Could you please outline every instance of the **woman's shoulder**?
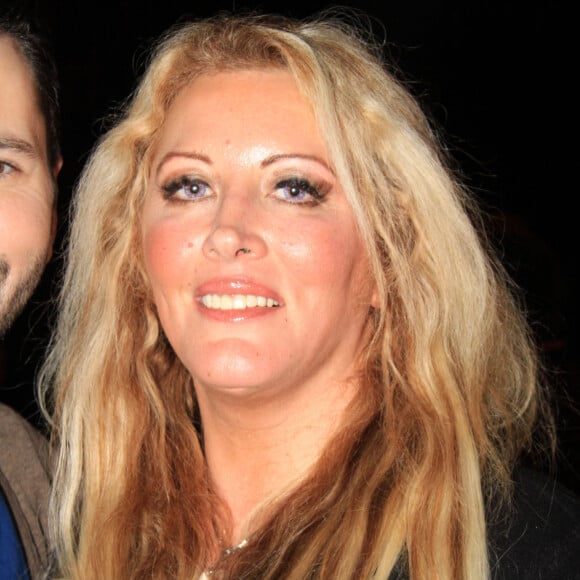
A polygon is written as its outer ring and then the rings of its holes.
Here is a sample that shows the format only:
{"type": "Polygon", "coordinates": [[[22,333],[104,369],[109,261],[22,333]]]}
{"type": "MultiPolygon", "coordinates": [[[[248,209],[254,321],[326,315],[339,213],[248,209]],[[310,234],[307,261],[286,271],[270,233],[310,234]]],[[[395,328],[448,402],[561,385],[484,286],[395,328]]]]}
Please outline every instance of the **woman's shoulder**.
{"type": "Polygon", "coordinates": [[[489,534],[492,572],[491,577],[495,580],[538,580],[571,580],[580,579],[580,496],[545,474],[527,469],[519,469],[514,478],[514,493],[512,505],[489,527],[489,534]]]}

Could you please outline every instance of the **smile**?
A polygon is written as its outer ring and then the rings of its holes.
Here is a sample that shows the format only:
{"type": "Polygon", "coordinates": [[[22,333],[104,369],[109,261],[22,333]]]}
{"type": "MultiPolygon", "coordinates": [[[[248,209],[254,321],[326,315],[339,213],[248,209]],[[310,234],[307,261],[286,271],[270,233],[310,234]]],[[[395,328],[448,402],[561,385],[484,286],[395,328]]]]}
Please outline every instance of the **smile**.
{"type": "Polygon", "coordinates": [[[271,308],[280,306],[279,302],[271,298],[267,298],[263,296],[237,294],[233,295],[225,294],[206,294],[201,297],[200,302],[207,308],[221,310],[243,310],[249,308],[264,307],[271,308]]]}

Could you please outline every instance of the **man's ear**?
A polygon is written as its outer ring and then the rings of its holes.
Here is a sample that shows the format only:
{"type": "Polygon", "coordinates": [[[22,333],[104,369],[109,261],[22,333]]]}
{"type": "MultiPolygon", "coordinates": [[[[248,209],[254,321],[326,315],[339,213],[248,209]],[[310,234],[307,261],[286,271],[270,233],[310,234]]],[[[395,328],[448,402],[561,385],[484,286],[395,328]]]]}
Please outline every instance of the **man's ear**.
{"type": "Polygon", "coordinates": [[[56,239],[58,218],[56,205],[54,206],[52,211],[51,222],[51,226],[50,241],[47,254],[46,262],[48,263],[52,258],[55,240],[56,239]]]}
{"type": "Polygon", "coordinates": [[[50,243],[47,258],[47,263],[52,257],[57,231],[58,218],[57,209],[57,205],[56,201],[58,196],[58,189],[57,178],[63,164],[63,160],[60,155],[52,169],[52,173],[54,185],[54,196],[55,202],[53,206],[51,221],[51,232],[50,243]]]}
{"type": "Polygon", "coordinates": [[[56,182],[59,173],[61,169],[63,164],[63,160],[62,156],[59,156],[52,170],[52,173],[54,181],[56,182]]]}

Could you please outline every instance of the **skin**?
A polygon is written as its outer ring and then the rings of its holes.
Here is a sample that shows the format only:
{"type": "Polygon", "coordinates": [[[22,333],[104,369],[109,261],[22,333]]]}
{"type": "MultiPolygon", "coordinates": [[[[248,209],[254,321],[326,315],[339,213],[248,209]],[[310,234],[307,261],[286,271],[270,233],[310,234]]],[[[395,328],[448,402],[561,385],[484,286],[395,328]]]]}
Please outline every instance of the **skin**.
{"type": "Polygon", "coordinates": [[[175,98],[156,144],[142,219],[142,237],[145,265],[161,324],[175,351],[193,377],[203,423],[206,454],[214,482],[232,510],[235,531],[262,497],[281,489],[310,466],[334,431],[343,411],[355,394],[357,358],[368,338],[368,310],[374,299],[367,259],[351,207],[334,174],[311,107],[301,95],[291,75],[283,70],[251,70],[216,74],[197,79],[175,98]],[[202,301],[214,294],[227,303],[228,296],[259,296],[274,301],[275,307],[208,309],[202,301]]]}
{"type": "Polygon", "coordinates": [[[32,76],[26,62],[11,39],[6,36],[0,36],[0,149],[0,335],[4,333],[25,304],[36,287],[46,264],[51,255],[55,231],[55,210],[53,181],[60,168],[60,162],[54,170],[50,170],[47,155],[45,123],[38,106],[32,76]]]}

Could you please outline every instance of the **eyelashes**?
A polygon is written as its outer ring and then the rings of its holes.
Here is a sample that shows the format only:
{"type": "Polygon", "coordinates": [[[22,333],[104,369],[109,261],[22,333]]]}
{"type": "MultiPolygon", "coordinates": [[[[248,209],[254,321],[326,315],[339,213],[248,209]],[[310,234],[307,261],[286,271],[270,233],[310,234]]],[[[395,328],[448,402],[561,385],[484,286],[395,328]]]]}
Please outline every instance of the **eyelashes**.
{"type": "Polygon", "coordinates": [[[207,183],[200,179],[187,176],[181,176],[176,179],[170,181],[162,186],[163,196],[166,199],[178,198],[182,200],[197,200],[208,196],[211,190],[207,183]]]}
{"type": "Polygon", "coordinates": [[[319,203],[325,198],[321,192],[322,188],[320,185],[314,185],[306,179],[302,178],[289,178],[279,181],[276,185],[276,191],[281,192],[280,197],[284,200],[296,204],[315,204],[319,203]]]}
{"type": "MultiPolygon", "coordinates": [[[[279,201],[295,205],[315,206],[323,202],[327,193],[331,189],[331,185],[325,182],[317,183],[301,176],[292,176],[287,178],[275,180],[270,196],[279,201]]],[[[209,198],[215,194],[210,185],[202,179],[194,176],[182,175],[161,185],[162,196],[165,200],[185,202],[198,201],[209,198]]]]}

